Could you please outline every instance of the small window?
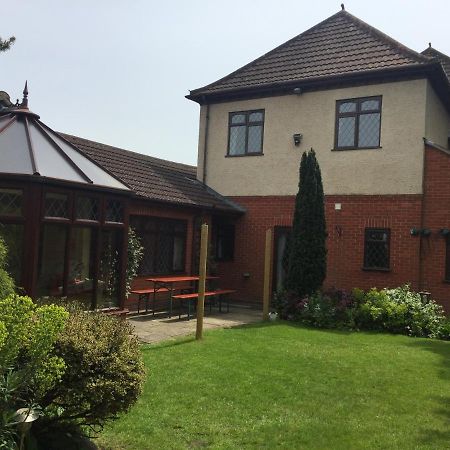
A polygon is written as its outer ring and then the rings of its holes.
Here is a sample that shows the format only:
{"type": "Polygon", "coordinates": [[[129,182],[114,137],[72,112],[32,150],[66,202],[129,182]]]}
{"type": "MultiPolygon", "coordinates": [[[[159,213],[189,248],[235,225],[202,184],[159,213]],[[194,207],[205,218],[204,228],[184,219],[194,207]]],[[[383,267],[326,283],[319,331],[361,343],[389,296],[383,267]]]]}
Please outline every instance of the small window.
{"type": "Polygon", "coordinates": [[[264,110],[258,110],[256,111],[235,112],[229,114],[228,156],[237,156],[262,154],[263,140],[264,116],[264,110]]]}
{"type": "Polygon", "coordinates": [[[68,196],[64,194],[54,193],[47,193],[45,196],[45,206],[44,204],[45,217],[52,218],[69,218],[69,213],[68,196]]]}
{"type": "Polygon", "coordinates": [[[232,261],[234,257],[235,226],[232,224],[226,224],[220,223],[216,225],[215,253],[215,259],[218,261],[232,261]]]}
{"type": "Polygon", "coordinates": [[[117,200],[109,200],[107,201],[106,210],[106,222],[119,223],[123,223],[123,203],[117,200]]]}
{"type": "Polygon", "coordinates": [[[99,211],[98,200],[94,198],[81,196],[77,198],[76,209],[76,219],[80,220],[99,221],[99,211]]]}
{"type": "Polygon", "coordinates": [[[18,189],[14,189],[0,188],[0,216],[8,216],[17,217],[22,216],[22,202],[23,198],[22,191],[18,189]]]}
{"type": "Polygon", "coordinates": [[[378,148],[380,144],[381,106],[381,97],[365,98],[345,100],[337,101],[336,118],[335,148],[340,150],[351,149],[378,148]]]}
{"type": "Polygon", "coordinates": [[[366,228],[365,233],[364,263],[364,269],[375,270],[389,270],[390,266],[390,229],[384,229],[366,228]]]}

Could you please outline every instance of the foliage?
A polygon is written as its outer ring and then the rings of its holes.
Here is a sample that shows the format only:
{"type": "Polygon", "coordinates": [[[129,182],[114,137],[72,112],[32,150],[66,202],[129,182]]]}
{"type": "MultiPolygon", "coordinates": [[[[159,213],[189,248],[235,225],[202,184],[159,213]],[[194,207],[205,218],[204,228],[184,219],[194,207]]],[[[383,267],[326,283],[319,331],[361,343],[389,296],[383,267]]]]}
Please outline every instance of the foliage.
{"type": "Polygon", "coordinates": [[[14,292],[14,283],[12,277],[8,273],[6,269],[7,263],[7,250],[6,246],[2,237],[0,235],[0,299],[3,299],[13,294],[14,292]]]}
{"type": "Polygon", "coordinates": [[[56,385],[39,400],[47,416],[40,420],[42,431],[64,427],[102,427],[106,421],[116,418],[118,414],[127,411],[136,400],[141,392],[144,376],[144,370],[138,341],[132,334],[132,326],[127,322],[101,313],[84,311],[72,305],[66,326],[55,345],[53,355],[65,361],[66,370],[60,383],[56,385]]]}
{"type": "Polygon", "coordinates": [[[0,301],[0,448],[12,448],[15,437],[14,415],[18,408],[31,408],[36,409],[39,398],[56,385],[65,370],[65,365],[62,359],[56,355],[51,355],[51,351],[58,336],[63,329],[68,315],[64,309],[55,305],[36,306],[30,298],[12,295],[0,301]]]}
{"type": "Polygon", "coordinates": [[[130,227],[128,235],[128,247],[127,260],[126,283],[126,296],[130,295],[132,280],[137,276],[139,267],[141,262],[144,255],[144,248],[141,244],[141,240],[137,235],[134,229],[130,227]]]}
{"type": "Polygon", "coordinates": [[[15,42],[16,38],[13,36],[8,39],[4,40],[0,38],[0,52],[3,52],[9,50],[13,43],[15,42]]]}
{"type": "Polygon", "coordinates": [[[281,317],[302,322],[317,327],[360,329],[383,331],[408,335],[434,338],[447,336],[447,325],[442,307],[432,300],[424,301],[418,293],[411,291],[410,286],[406,285],[393,289],[386,289],[378,290],[374,288],[367,291],[355,289],[350,293],[343,291],[318,292],[301,298],[289,291],[278,293],[275,299],[275,304],[281,317]]]}
{"type": "Polygon", "coordinates": [[[321,287],[326,274],[326,229],[324,207],[324,196],[320,168],[313,149],[307,153],[303,153],[299,172],[299,189],[296,199],[291,239],[287,248],[288,255],[283,258],[288,260],[285,288],[301,297],[312,294],[321,287]]]}
{"type": "Polygon", "coordinates": [[[441,325],[439,337],[442,339],[446,340],[450,340],[450,318],[447,318],[441,325]]]}

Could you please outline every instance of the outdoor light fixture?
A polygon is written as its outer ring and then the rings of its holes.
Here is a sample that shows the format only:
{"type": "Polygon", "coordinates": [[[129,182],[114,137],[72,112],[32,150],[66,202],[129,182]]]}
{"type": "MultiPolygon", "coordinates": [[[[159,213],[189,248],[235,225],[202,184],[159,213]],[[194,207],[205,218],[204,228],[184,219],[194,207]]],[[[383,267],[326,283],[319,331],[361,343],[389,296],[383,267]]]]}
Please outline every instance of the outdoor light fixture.
{"type": "Polygon", "coordinates": [[[302,134],[298,133],[297,133],[293,135],[294,144],[295,146],[299,146],[302,140],[303,136],[302,134]]]}
{"type": "Polygon", "coordinates": [[[242,274],[245,279],[251,278],[250,277],[250,273],[246,272],[242,274]]]}
{"type": "Polygon", "coordinates": [[[450,230],[447,228],[444,228],[440,229],[440,234],[445,237],[449,235],[450,234],[450,230]]]}
{"type": "Polygon", "coordinates": [[[302,93],[302,89],[299,87],[297,87],[293,89],[293,93],[297,95],[301,95],[302,93]]]}
{"type": "Polygon", "coordinates": [[[421,232],[421,230],[420,229],[412,228],[411,227],[410,232],[411,236],[418,236],[421,232]]]}

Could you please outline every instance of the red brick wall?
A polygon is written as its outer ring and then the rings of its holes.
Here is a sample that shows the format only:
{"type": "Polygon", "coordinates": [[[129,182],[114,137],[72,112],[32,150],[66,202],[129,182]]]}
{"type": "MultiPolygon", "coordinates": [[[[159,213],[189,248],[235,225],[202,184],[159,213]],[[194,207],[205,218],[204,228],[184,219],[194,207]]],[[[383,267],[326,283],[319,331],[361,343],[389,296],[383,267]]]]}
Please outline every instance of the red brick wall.
{"type": "Polygon", "coordinates": [[[445,281],[446,240],[440,233],[441,228],[450,228],[450,153],[430,147],[426,147],[424,198],[424,227],[430,229],[433,233],[427,238],[423,238],[423,247],[422,251],[423,259],[423,288],[431,292],[434,298],[438,299],[450,313],[450,283],[445,281]]]}
{"type": "MultiPolygon", "coordinates": [[[[365,196],[349,195],[347,196],[327,196],[326,201],[326,211],[328,236],[328,272],[325,285],[343,289],[379,287],[394,287],[409,281],[414,289],[419,289],[419,238],[410,236],[410,228],[421,228],[421,195],[365,196]],[[364,239],[364,231],[365,227],[385,227],[391,229],[391,271],[385,272],[363,271],[364,239]],[[341,210],[335,210],[335,203],[341,203],[341,210]]],[[[247,209],[247,213],[237,222],[236,235],[235,258],[233,262],[222,263],[218,266],[223,286],[238,289],[240,300],[260,302],[262,297],[263,259],[265,229],[280,225],[291,226],[294,203],[294,197],[233,197],[232,199],[247,209]],[[247,280],[242,274],[246,272],[251,275],[247,280]]],[[[440,292],[439,299],[443,300],[440,292]]]]}

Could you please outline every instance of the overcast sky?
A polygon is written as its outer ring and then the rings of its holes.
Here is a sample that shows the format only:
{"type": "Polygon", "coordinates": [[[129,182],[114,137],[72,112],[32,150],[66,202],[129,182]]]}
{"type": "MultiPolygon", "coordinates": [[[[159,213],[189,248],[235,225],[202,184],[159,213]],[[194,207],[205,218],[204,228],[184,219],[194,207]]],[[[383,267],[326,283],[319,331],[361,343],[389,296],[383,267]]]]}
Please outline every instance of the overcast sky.
{"type": "MultiPolygon", "coordinates": [[[[183,97],[190,91],[222,77],[340,10],[340,1],[265,0],[251,1],[179,0],[175,1],[129,0],[76,0],[0,0],[1,14],[0,37],[5,38],[15,34],[17,40],[11,51],[0,55],[0,89],[8,92],[13,100],[21,97],[25,78],[29,83],[30,109],[39,114],[45,123],[56,130],[166,159],[192,164],[196,163],[199,106],[183,97]]],[[[450,55],[449,25],[450,0],[371,0],[345,1],[348,11],[415,50],[422,51],[432,42],[433,47],[450,55]]]]}

